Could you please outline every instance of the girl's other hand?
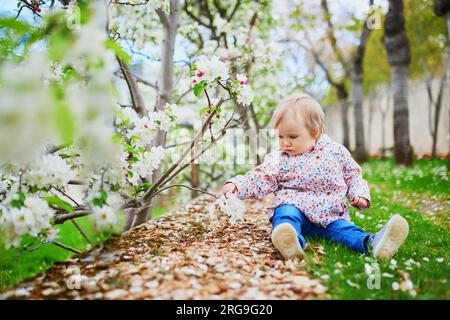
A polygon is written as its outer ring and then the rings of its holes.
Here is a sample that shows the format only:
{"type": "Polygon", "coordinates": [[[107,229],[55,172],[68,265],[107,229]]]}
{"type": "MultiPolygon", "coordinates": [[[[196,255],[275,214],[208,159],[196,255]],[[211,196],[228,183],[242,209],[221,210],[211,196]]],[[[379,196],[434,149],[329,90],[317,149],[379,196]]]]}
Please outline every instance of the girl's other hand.
{"type": "Polygon", "coordinates": [[[231,193],[236,194],[237,192],[237,188],[234,183],[229,182],[229,183],[224,184],[223,187],[222,191],[225,196],[227,193],[231,193]]]}
{"type": "Polygon", "coordinates": [[[356,196],[350,203],[352,206],[358,209],[363,210],[368,208],[369,206],[369,201],[366,199],[365,198],[356,196]]]}

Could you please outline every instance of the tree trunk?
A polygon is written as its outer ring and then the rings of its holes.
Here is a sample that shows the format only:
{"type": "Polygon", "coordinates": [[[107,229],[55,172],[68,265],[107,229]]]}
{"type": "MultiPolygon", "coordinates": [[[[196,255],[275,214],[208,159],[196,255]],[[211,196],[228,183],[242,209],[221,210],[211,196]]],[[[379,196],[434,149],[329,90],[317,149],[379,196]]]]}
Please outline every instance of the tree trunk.
{"type": "Polygon", "coordinates": [[[138,113],[141,118],[145,115],[146,109],[143,98],[139,90],[138,84],[135,78],[131,73],[129,66],[117,56],[116,57],[122,73],[126,82],[128,88],[133,109],[138,113]]]}
{"type": "Polygon", "coordinates": [[[348,95],[346,90],[342,88],[338,89],[338,95],[339,105],[341,112],[341,117],[343,133],[343,144],[349,151],[350,149],[349,131],[348,114],[348,100],[347,102],[348,95]]]}
{"type": "MultiPolygon", "coordinates": [[[[159,89],[157,101],[155,108],[161,110],[163,109],[164,105],[171,100],[173,89],[173,66],[175,42],[177,31],[179,24],[179,0],[170,0],[170,14],[168,15],[160,9],[156,10],[163,25],[163,35],[160,76],[159,89]]],[[[153,209],[158,204],[158,196],[152,198],[150,207],[137,213],[133,226],[136,226],[151,219],[153,209]]],[[[154,142],[154,146],[165,146],[166,132],[158,129],[154,142]]],[[[162,169],[161,166],[152,173],[152,182],[158,180],[161,176],[162,169]]]]}
{"type": "Polygon", "coordinates": [[[410,62],[410,50],[408,40],[404,28],[403,0],[389,0],[389,10],[386,16],[385,23],[385,45],[391,70],[392,87],[394,102],[394,154],[396,163],[412,166],[413,162],[413,150],[410,144],[409,125],[408,96],[408,69],[410,62]]]}
{"type": "MultiPolygon", "coordinates": [[[[353,67],[351,79],[351,91],[354,110],[355,134],[356,150],[356,159],[360,162],[365,162],[368,160],[368,156],[365,144],[364,119],[363,108],[363,64],[365,49],[371,31],[367,24],[369,17],[368,17],[365,22],[362,30],[359,44],[353,62],[353,67]]],[[[371,0],[369,5],[373,6],[373,0],[371,0]]]]}
{"type": "Polygon", "coordinates": [[[354,71],[352,77],[351,90],[354,110],[355,140],[356,144],[355,155],[357,162],[366,162],[368,159],[368,157],[365,145],[364,121],[363,108],[363,92],[362,85],[363,77],[362,72],[354,71]]]}

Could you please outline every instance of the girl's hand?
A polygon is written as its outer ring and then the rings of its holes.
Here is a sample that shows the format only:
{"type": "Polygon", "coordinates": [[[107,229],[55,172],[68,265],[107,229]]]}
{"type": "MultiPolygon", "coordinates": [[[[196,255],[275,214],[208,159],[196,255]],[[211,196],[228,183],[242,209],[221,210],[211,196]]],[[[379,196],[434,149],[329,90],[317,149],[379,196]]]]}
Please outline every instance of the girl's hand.
{"type": "Polygon", "coordinates": [[[365,198],[356,196],[350,203],[352,206],[360,210],[363,210],[368,208],[369,206],[369,201],[366,199],[365,198]]]}
{"type": "Polygon", "coordinates": [[[229,183],[224,184],[223,187],[222,191],[225,196],[228,193],[232,193],[236,194],[237,192],[237,188],[234,183],[229,182],[229,183]]]}

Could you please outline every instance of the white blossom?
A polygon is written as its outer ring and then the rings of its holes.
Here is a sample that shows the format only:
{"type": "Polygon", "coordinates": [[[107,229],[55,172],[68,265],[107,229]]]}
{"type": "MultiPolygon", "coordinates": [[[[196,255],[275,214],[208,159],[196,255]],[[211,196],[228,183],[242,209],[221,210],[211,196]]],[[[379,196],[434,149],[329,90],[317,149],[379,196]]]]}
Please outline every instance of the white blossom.
{"type": "Polygon", "coordinates": [[[202,56],[197,63],[196,75],[194,79],[197,82],[204,80],[208,82],[211,82],[218,78],[223,81],[226,81],[229,77],[229,73],[227,65],[224,62],[220,61],[218,57],[214,56],[209,58],[202,56]]]}
{"type": "Polygon", "coordinates": [[[104,231],[110,229],[117,224],[118,220],[115,211],[112,207],[105,205],[101,207],[95,206],[94,206],[92,210],[93,213],[92,216],[95,222],[96,226],[99,231],[104,231]]]}
{"type": "Polygon", "coordinates": [[[149,151],[145,151],[140,157],[139,161],[133,165],[133,170],[138,173],[142,177],[146,177],[147,175],[151,175],[154,170],[158,169],[162,159],[165,157],[166,153],[165,149],[160,146],[155,147],[151,147],[153,148],[149,151]]]}
{"type": "Polygon", "coordinates": [[[228,193],[227,196],[223,195],[216,201],[221,211],[230,217],[230,223],[235,224],[239,220],[244,220],[245,204],[242,200],[239,199],[236,195],[232,193],[228,193]]]}
{"type": "Polygon", "coordinates": [[[252,89],[249,85],[241,85],[238,87],[237,94],[237,99],[238,103],[243,104],[241,105],[247,106],[251,104],[254,98],[254,93],[252,89]]]}
{"type": "Polygon", "coordinates": [[[26,183],[40,187],[44,187],[53,185],[58,186],[62,186],[66,185],[69,181],[73,179],[74,175],[73,171],[62,158],[57,155],[53,154],[49,154],[41,157],[39,161],[33,162],[30,166],[29,170],[24,174],[24,180],[26,183]]]}

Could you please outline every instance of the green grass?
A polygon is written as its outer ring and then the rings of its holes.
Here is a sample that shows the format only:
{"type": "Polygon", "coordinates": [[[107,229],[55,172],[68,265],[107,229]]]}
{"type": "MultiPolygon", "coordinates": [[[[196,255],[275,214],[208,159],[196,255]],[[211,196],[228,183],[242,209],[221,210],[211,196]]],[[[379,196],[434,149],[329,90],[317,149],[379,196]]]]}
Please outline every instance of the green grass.
{"type": "MultiPolygon", "coordinates": [[[[26,279],[32,277],[49,268],[56,262],[67,260],[75,254],[52,244],[47,244],[32,252],[24,252],[19,248],[6,250],[0,247],[0,291],[17,284],[26,279]]],[[[70,221],[68,221],[62,225],[56,226],[59,230],[59,236],[57,240],[81,251],[88,249],[88,243],[70,221]]],[[[118,232],[123,227],[124,217],[122,217],[121,222],[115,229],[107,233],[101,233],[97,232],[89,217],[77,218],[77,221],[94,244],[98,244],[108,239],[112,232],[118,232]]],[[[22,244],[30,248],[36,246],[40,242],[30,237],[23,240],[22,244]]],[[[159,217],[169,210],[166,208],[159,207],[154,209],[154,218],[159,217]]]]}
{"type": "Polygon", "coordinates": [[[374,272],[365,273],[366,263],[374,269],[376,265],[373,258],[350,250],[340,245],[325,240],[309,239],[312,248],[305,257],[307,270],[318,279],[328,288],[329,297],[333,299],[450,299],[449,277],[450,273],[450,227],[448,220],[439,220],[432,222],[426,215],[410,205],[399,196],[393,198],[393,189],[399,194],[428,197],[432,196],[441,201],[449,198],[450,188],[445,160],[422,160],[416,161],[413,168],[396,167],[391,160],[372,160],[363,166],[363,170],[371,188],[372,201],[370,210],[360,211],[365,217],[355,217],[356,209],[351,208],[351,216],[354,223],[368,232],[374,233],[394,214],[399,214],[406,218],[410,226],[410,233],[406,241],[394,257],[394,261],[380,261],[378,264],[381,276],[378,288],[370,289],[367,284],[369,278],[374,272]],[[393,290],[393,282],[401,283],[408,278],[412,281],[415,293],[409,290],[393,290]],[[317,252],[321,245],[325,253],[317,252]]]}

